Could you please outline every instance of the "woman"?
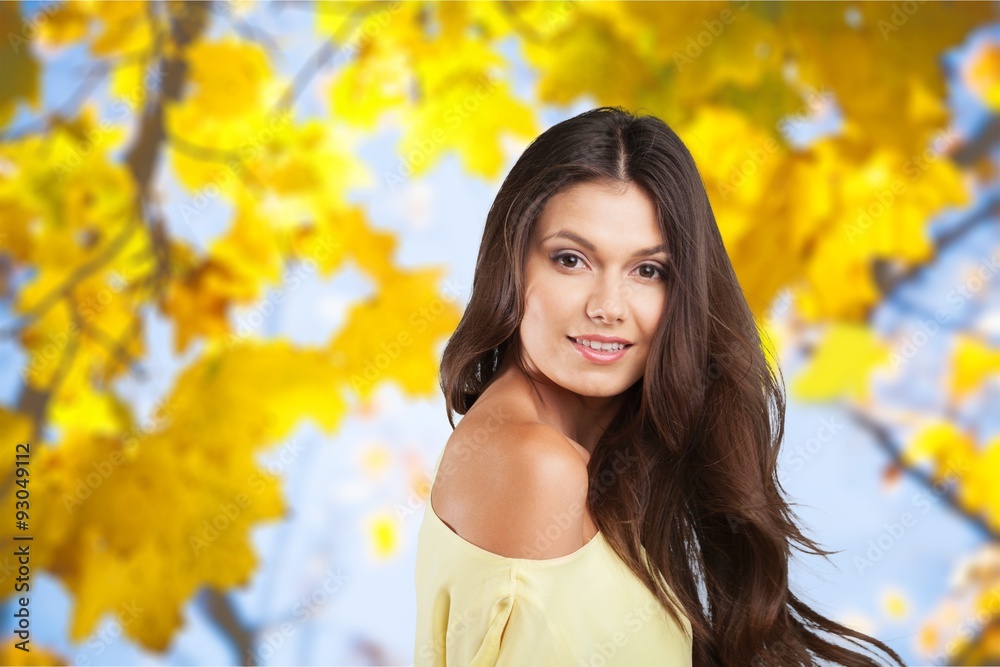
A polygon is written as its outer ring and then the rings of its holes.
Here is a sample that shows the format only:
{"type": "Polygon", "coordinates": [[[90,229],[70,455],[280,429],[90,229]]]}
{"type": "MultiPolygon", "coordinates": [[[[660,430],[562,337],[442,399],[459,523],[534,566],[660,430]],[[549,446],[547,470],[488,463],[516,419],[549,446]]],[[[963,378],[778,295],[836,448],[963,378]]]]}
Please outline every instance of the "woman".
{"type": "Polygon", "coordinates": [[[788,589],[790,544],[809,554],[830,555],[798,530],[776,476],[785,407],[779,372],[767,363],[755,321],[740,289],[694,161],[676,134],[659,119],[603,106],[557,124],[536,139],[513,166],[488,213],[469,304],[442,357],[441,382],[453,431],[438,461],[418,543],[416,665],[742,665],[884,664],[849,646],[869,642],[903,665],[891,647],[815,613],[788,589]]]}

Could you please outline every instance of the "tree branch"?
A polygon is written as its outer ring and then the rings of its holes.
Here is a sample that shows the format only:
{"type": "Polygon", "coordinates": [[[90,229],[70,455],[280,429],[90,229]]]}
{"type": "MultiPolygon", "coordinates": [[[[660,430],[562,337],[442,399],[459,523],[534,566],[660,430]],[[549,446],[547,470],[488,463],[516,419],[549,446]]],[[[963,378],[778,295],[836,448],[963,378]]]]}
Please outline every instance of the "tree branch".
{"type": "Polygon", "coordinates": [[[135,373],[139,379],[146,379],[146,372],[139,359],[133,358],[127,352],[126,343],[138,333],[138,317],[137,315],[133,325],[124,335],[120,341],[116,341],[113,337],[99,327],[91,323],[84,322],[81,329],[101,345],[124,367],[135,373]]]}
{"type": "MultiPolygon", "coordinates": [[[[338,44],[335,48],[330,40],[326,40],[318,47],[297,72],[277,103],[272,110],[273,115],[289,111],[310,80],[326,65],[328,61],[342,49],[344,34],[340,33],[331,38],[336,40],[338,44]]],[[[342,26],[350,23],[356,15],[365,15],[379,8],[379,3],[358,3],[345,17],[342,26]]]]}
{"type": "Polygon", "coordinates": [[[911,466],[904,462],[900,448],[895,445],[893,437],[888,428],[861,411],[856,409],[849,412],[849,416],[872,435],[880,449],[885,452],[897,467],[923,486],[942,498],[948,507],[963,519],[971,524],[984,538],[995,541],[1000,541],[1000,534],[993,530],[987,522],[980,516],[972,514],[959,502],[955,493],[951,488],[942,493],[934,488],[935,482],[931,476],[918,468],[911,466]]]}
{"type": "Polygon", "coordinates": [[[504,0],[500,3],[500,7],[508,18],[512,26],[521,36],[525,40],[536,44],[540,44],[546,41],[540,33],[529,23],[522,17],[513,3],[508,0],[504,0]]]}
{"type": "MultiPolygon", "coordinates": [[[[995,199],[972,214],[958,225],[941,235],[932,254],[926,261],[910,266],[903,270],[893,273],[886,266],[878,267],[878,283],[884,299],[890,298],[907,283],[920,278],[924,272],[934,265],[944,251],[983,223],[991,221],[1000,211],[1000,200],[995,199]]],[[[883,302],[879,300],[869,311],[866,315],[866,319],[871,319],[872,311],[883,302]]]]}
{"type": "Polygon", "coordinates": [[[225,634],[233,645],[237,653],[237,664],[251,666],[256,664],[254,651],[255,634],[247,628],[240,618],[230,596],[214,588],[210,588],[203,591],[205,608],[215,623],[225,634]]]}
{"type": "Polygon", "coordinates": [[[38,303],[32,307],[16,321],[0,329],[0,339],[10,337],[23,327],[29,325],[47,312],[51,307],[68,294],[76,285],[101,268],[123,249],[125,245],[139,227],[130,221],[126,225],[122,232],[115,237],[105,250],[89,261],[80,265],[73,270],[67,279],[40,299],[38,303]]]}
{"type": "Polygon", "coordinates": [[[213,4],[213,12],[223,17],[234,29],[240,35],[248,41],[261,45],[268,53],[269,57],[273,58],[277,55],[284,57],[277,40],[269,33],[263,29],[253,25],[240,16],[235,15],[231,8],[223,7],[224,3],[213,4]]]}

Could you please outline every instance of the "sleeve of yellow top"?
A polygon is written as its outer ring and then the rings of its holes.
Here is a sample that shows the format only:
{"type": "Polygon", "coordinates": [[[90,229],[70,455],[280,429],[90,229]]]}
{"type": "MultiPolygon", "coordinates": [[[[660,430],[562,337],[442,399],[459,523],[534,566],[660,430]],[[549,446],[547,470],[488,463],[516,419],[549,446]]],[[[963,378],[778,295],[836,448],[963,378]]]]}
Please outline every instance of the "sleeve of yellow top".
{"type": "Polygon", "coordinates": [[[491,621],[486,634],[480,647],[470,663],[470,667],[493,667],[497,663],[501,638],[509,620],[514,603],[514,595],[512,594],[496,602],[490,612],[491,621]]]}

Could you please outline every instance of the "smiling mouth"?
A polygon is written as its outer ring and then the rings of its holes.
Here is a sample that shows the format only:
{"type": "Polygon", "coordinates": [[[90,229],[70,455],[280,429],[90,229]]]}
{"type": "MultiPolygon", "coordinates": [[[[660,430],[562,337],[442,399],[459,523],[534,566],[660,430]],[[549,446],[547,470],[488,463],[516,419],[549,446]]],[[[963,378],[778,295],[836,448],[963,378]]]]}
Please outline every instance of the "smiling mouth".
{"type": "Polygon", "coordinates": [[[610,349],[596,348],[584,343],[579,340],[567,335],[567,339],[574,343],[597,353],[612,354],[624,351],[635,344],[630,343],[620,344],[622,346],[610,349]]]}

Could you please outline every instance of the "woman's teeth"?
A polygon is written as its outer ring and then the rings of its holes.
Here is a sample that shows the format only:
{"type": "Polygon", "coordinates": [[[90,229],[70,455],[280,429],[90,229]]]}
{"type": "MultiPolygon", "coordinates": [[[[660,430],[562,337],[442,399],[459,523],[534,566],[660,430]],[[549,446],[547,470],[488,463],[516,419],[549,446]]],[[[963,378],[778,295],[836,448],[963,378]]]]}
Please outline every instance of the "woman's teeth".
{"type": "Polygon", "coordinates": [[[626,345],[619,343],[603,343],[574,338],[573,340],[579,344],[591,347],[592,349],[604,351],[614,351],[623,349],[626,345]]]}

